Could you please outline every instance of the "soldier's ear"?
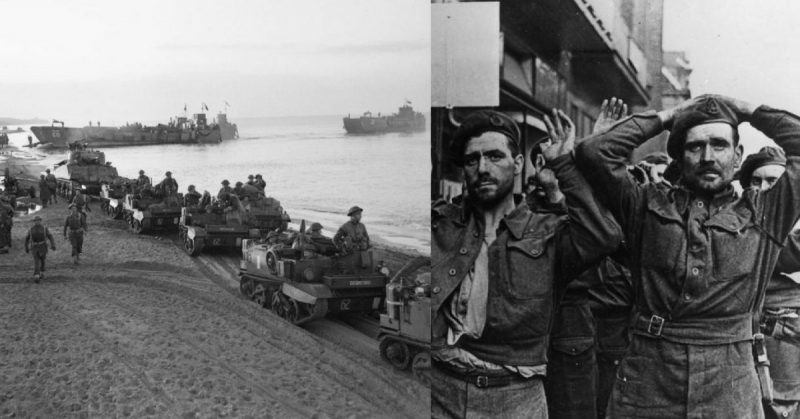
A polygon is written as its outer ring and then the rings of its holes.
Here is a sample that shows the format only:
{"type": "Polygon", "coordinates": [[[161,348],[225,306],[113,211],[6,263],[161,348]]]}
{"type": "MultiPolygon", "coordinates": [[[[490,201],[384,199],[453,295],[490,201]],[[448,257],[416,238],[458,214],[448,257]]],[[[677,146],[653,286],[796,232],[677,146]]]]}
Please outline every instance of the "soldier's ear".
{"type": "Polygon", "coordinates": [[[522,170],[524,163],[524,156],[521,154],[517,154],[514,158],[514,167],[515,165],[514,173],[515,175],[519,175],[522,171],[522,170]]]}

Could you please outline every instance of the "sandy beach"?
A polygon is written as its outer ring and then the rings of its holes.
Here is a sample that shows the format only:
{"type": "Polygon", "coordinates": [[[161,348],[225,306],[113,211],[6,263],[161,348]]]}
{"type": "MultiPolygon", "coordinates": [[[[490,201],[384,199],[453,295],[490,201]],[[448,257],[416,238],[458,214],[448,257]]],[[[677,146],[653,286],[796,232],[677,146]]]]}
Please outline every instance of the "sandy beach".
{"type": "MultiPolygon", "coordinates": [[[[40,284],[32,283],[33,259],[23,251],[24,235],[34,215],[15,217],[11,252],[0,255],[0,415],[7,417],[364,417],[427,417],[429,413],[429,391],[409,374],[398,372],[378,357],[377,340],[342,323],[335,323],[336,333],[312,331],[325,323],[305,329],[291,325],[236,293],[236,254],[211,255],[190,259],[172,238],[129,234],[123,222],[107,219],[93,202],[81,265],[72,265],[69,244],[62,234],[67,205],[62,201],[37,212],[55,237],[57,250],[48,254],[46,279],[40,284]]],[[[7,149],[1,150],[13,175],[23,179],[37,177],[44,167],[7,149]]],[[[395,270],[413,256],[396,249],[380,248],[375,252],[395,270]]]]}

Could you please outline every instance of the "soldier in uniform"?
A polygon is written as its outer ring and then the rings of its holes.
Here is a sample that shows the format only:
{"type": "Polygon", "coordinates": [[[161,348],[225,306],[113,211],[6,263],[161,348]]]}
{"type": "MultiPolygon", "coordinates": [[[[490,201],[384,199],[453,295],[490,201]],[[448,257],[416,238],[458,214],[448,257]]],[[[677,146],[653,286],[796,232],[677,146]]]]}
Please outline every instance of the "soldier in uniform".
{"type": "Polygon", "coordinates": [[[575,129],[562,112],[554,112],[555,122],[547,121],[552,143],[543,149],[544,158],[557,177],[570,217],[549,213],[532,213],[523,200],[514,196],[515,179],[522,171],[524,159],[519,150],[520,132],[515,122],[505,114],[484,110],[468,115],[455,133],[450,152],[462,168],[468,192],[460,205],[435,202],[432,215],[432,355],[433,363],[431,393],[432,417],[510,417],[547,418],[547,405],[542,377],[546,374],[549,336],[557,290],[588,266],[616,248],[620,240],[619,230],[609,219],[610,215],[598,206],[588,186],[572,162],[575,129]]]}
{"type": "Polygon", "coordinates": [[[189,185],[188,191],[184,196],[184,206],[189,207],[194,207],[199,206],[202,195],[195,189],[195,185],[189,185]]]}
{"type": "Polygon", "coordinates": [[[263,193],[265,191],[266,183],[263,178],[261,174],[256,174],[255,177],[254,186],[258,187],[263,193]]]}
{"type": "Polygon", "coordinates": [[[139,173],[139,177],[137,178],[136,185],[138,187],[143,187],[144,185],[151,184],[151,181],[149,177],[145,175],[145,171],[140,169],[139,173]]]}
{"type": "Polygon", "coordinates": [[[9,248],[11,247],[11,232],[13,225],[13,220],[14,210],[5,194],[0,194],[0,253],[7,253],[9,248]]]}
{"type": "Polygon", "coordinates": [[[254,175],[250,174],[249,176],[248,174],[248,180],[246,183],[247,185],[251,185],[251,186],[255,185],[255,179],[254,175]]]}
{"type": "Polygon", "coordinates": [[[163,192],[164,196],[169,196],[175,193],[177,193],[178,189],[178,184],[176,180],[172,176],[171,171],[167,171],[165,174],[166,177],[160,183],[160,187],[163,192]]]}
{"type": "MultiPolygon", "coordinates": [[[[766,291],[761,323],[766,345],[774,391],[774,400],[770,403],[764,403],[765,416],[770,419],[787,418],[800,418],[800,229],[796,228],[790,235],[785,247],[781,252],[766,291]]],[[[744,188],[750,188],[764,192],[772,188],[786,171],[787,159],[782,149],[768,146],[749,156],[742,165],[740,172],[740,182],[744,188]]]]}
{"type": "MultiPolygon", "coordinates": [[[[230,188],[230,182],[226,179],[221,182],[222,186],[217,195],[217,200],[221,202],[227,202],[229,199],[229,197],[233,192],[232,188],[230,188]]],[[[223,207],[228,205],[222,205],[223,207]]]]}
{"type": "Polygon", "coordinates": [[[50,192],[46,182],[45,175],[40,175],[39,186],[39,192],[41,204],[43,208],[46,208],[50,199],[50,192]]]}
{"type": "Polygon", "coordinates": [[[72,251],[73,263],[77,265],[80,261],[80,255],[82,252],[82,248],[84,237],[88,231],[85,217],[80,213],[75,205],[71,204],[69,207],[70,213],[65,221],[64,228],[64,239],[68,238],[72,247],[72,251]]]}
{"type": "Polygon", "coordinates": [[[50,169],[46,169],[46,173],[45,180],[50,193],[50,197],[53,204],[58,203],[57,198],[56,189],[57,191],[57,181],[55,176],[51,173],[50,169]]]}
{"type": "Polygon", "coordinates": [[[352,253],[356,251],[364,251],[370,248],[369,238],[365,225],[360,222],[363,209],[357,206],[353,206],[349,210],[347,214],[351,219],[341,226],[334,237],[333,240],[338,249],[344,253],[352,253]]]}
{"type": "Polygon", "coordinates": [[[34,282],[38,283],[40,279],[44,279],[45,265],[45,261],[47,253],[47,240],[50,240],[50,247],[54,252],[56,249],[54,239],[48,228],[42,225],[40,216],[36,215],[33,220],[34,224],[29,230],[26,236],[25,243],[25,252],[29,254],[32,250],[34,262],[34,282]]]}
{"type": "Polygon", "coordinates": [[[758,318],[766,284],[784,241],[800,215],[800,158],[790,157],[783,177],[766,193],[748,189],[739,197],[730,184],[742,155],[737,126],[745,121],[771,138],[790,156],[800,156],[800,118],[790,113],[717,95],[708,95],[689,100],[672,109],[633,115],[577,146],[576,162],[623,228],[634,290],[636,315],[632,328],[633,337],[628,351],[619,368],[607,412],[609,417],[763,417],[757,370],[763,372],[765,366],[760,356],[757,365],[752,353],[761,351],[758,318]],[[635,184],[626,168],[633,149],[665,130],[670,130],[667,151],[680,167],[679,185],[662,183],[635,184]]]}
{"type": "Polygon", "coordinates": [[[84,195],[80,190],[76,190],[73,198],[71,204],[76,206],[78,211],[85,217],[86,215],[86,211],[91,212],[91,210],[88,204],[89,204],[88,196],[84,195]]]}

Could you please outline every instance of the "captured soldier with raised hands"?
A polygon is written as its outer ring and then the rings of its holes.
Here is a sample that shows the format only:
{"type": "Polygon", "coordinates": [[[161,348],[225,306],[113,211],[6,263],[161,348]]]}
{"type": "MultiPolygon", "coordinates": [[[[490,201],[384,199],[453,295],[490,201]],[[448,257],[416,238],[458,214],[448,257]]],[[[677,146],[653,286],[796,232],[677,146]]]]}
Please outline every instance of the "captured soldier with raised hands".
{"type": "MultiPolygon", "coordinates": [[[[619,369],[608,409],[608,417],[664,418],[677,417],[763,417],[759,379],[753,353],[763,351],[763,338],[759,333],[758,318],[766,284],[785,240],[800,212],[800,118],[790,113],[717,95],[707,95],[692,99],[672,109],[634,115],[619,122],[607,131],[580,144],[576,151],[576,161],[597,194],[614,214],[625,234],[634,288],[636,316],[630,349],[619,369]],[[739,198],[730,184],[743,155],[737,125],[746,121],[775,141],[787,154],[786,172],[769,191],[746,190],[739,198]],[[627,173],[628,160],[635,147],[669,128],[668,153],[677,163],[681,178],[675,186],[664,183],[637,184],[627,173]]],[[[758,357],[758,371],[764,372],[764,358],[758,357]]]]}
{"type": "Polygon", "coordinates": [[[432,217],[432,354],[433,364],[431,398],[433,417],[512,417],[543,418],[548,416],[542,378],[546,373],[550,326],[553,313],[557,279],[573,277],[589,264],[596,262],[619,245],[619,232],[607,213],[597,205],[585,181],[572,163],[571,151],[575,140],[574,129],[561,112],[554,113],[554,121],[547,121],[553,144],[544,149],[544,156],[558,178],[561,191],[565,196],[569,219],[550,213],[532,213],[524,201],[514,195],[515,178],[521,173],[524,160],[519,148],[520,132],[515,122],[503,113],[483,110],[473,113],[465,119],[453,138],[450,151],[463,167],[467,193],[461,205],[434,202],[432,217]]]}

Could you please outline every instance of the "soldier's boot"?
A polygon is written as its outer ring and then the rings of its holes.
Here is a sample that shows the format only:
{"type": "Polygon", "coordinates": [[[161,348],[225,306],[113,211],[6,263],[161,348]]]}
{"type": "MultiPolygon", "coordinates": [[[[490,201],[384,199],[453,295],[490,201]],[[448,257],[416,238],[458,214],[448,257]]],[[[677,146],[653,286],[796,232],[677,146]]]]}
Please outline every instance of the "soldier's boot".
{"type": "Polygon", "coordinates": [[[34,281],[35,283],[39,283],[40,281],[40,275],[38,274],[34,274],[34,281]]]}
{"type": "Polygon", "coordinates": [[[73,264],[77,265],[78,263],[78,258],[76,254],[74,257],[73,255],[73,264]]]}

